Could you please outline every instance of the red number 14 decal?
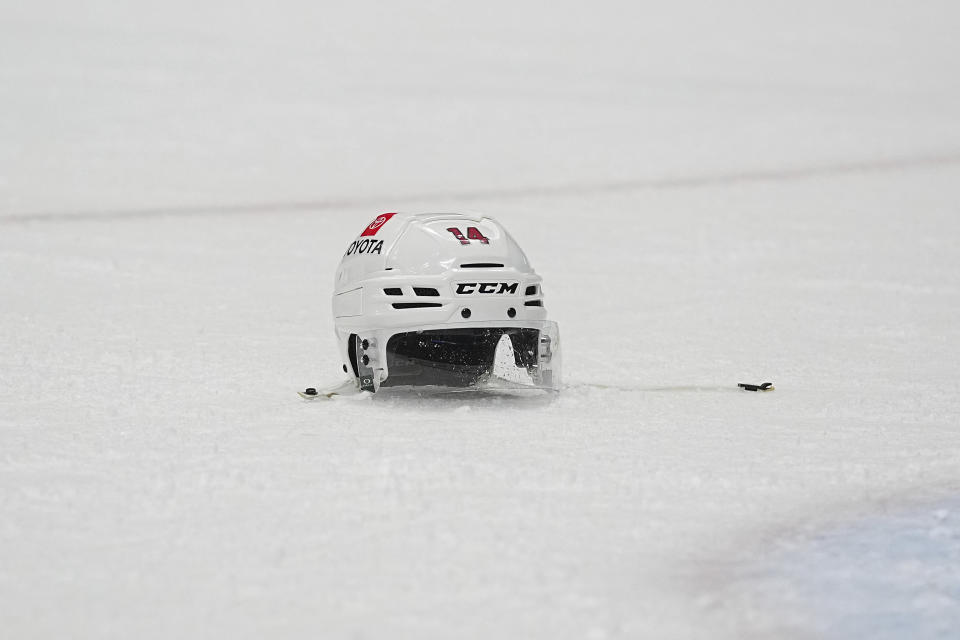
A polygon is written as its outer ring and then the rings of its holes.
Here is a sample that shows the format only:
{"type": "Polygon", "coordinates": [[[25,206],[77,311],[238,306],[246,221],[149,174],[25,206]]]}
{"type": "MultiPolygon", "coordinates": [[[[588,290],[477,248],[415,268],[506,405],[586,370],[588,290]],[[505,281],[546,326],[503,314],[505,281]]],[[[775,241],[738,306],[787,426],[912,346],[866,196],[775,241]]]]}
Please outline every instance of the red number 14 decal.
{"type": "Polygon", "coordinates": [[[469,245],[472,240],[477,240],[484,244],[489,244],[489,238],[485,237],[477,227],[468,227],[466,236],[465,237],[458,227],[452,227],[447,229],[452,234],[457,238],[462,245],[469,245]]]}

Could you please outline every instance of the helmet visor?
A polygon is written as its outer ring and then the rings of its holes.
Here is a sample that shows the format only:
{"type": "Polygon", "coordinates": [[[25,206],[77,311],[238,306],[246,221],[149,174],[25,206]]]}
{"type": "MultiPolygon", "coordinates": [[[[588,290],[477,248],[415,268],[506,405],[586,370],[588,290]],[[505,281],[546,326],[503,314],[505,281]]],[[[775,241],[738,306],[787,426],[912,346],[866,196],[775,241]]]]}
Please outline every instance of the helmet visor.
{"type": "Polygon", "coordinates": [[[414,330],[390,335],[385,347],[387,377],[379,386],[432,386],[483,389],[523,389],[528,388],[558,390],[560,381],[559,333],[555,322],[542,321],[523,327],[484,326],[414,330]]]}

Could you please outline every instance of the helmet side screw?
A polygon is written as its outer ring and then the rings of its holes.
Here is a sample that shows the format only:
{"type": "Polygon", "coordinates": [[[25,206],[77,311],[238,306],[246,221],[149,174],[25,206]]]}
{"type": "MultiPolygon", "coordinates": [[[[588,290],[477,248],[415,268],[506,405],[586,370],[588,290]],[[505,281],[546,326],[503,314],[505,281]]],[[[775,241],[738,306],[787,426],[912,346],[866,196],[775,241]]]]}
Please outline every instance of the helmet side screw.
{"type": "Polygon", "coordinates": [[[361,361],[364,366],[370,365],[369,364],[370,360],[369,356],[365,354],[365,355],[362,356],[361,361]]]}
{"type": "Polygon", "coordinates": [[[507,314],[509,318],[513,318],[517,315],[516,309],[511,307],[507,310],[507,314]]]}
{"type": "Polygon", "coordinates": [[[368,339],[363,339],[361,343],[361,347],[365,350],[369,349],[370,344],[368,339]]]}
{"type": "Polygon", "coordinates": [[[465,319],[470,318],[471,316],[471,310],[468,308],[464,308],[461,312],[461,316],[465,319]]]}

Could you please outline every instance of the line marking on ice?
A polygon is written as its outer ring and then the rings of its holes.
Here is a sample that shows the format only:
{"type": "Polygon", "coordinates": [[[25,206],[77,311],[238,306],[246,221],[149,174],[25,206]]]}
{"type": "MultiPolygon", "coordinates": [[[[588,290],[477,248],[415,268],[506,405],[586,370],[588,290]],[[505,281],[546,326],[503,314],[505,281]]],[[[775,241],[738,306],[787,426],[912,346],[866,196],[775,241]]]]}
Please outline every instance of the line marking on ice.
{"type": "Polygon", "coordinates": [[[223,215],[323,211],[361,207],[380,208],[393,208],[397,205],[438,201],[470,201],[538,197],[574,196],[654,189],[684,189],[747,183],[792,181],[849,175],[960,165],[960,151],[934,154],[895,157],[872,160],[860,160],[778,169],[754,169],[686,176],[653,178],[585,184],[550,185],[410,194],[292,201],[174,206],[74,211],[46,211],[0,214],[0,224],[7,223],[116,220],[158,217],[223,215]]]}

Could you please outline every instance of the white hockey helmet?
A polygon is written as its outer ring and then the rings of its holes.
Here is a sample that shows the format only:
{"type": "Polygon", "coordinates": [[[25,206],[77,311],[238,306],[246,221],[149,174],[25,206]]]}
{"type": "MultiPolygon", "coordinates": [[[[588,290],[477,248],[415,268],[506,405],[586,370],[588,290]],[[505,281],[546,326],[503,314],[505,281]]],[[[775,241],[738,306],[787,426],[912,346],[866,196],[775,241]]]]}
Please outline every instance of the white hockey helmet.
{"type": "Polygon", "coordinates": [[[332,307],[336,334],[345,372],[354,375],[362,389],[375,392],[382,386],[421,385],[482,388],[499,385],[559,390],[560,380],[559,332],[556,323],[547,320],[541,281],[517,243],[498,222],[488,216],[451,213],[420,214],[384,213],[372,221],[348,247],[336,272],[332,307]]]}

